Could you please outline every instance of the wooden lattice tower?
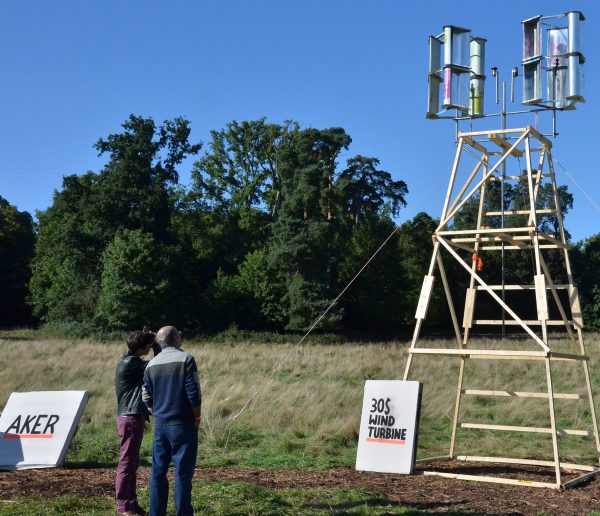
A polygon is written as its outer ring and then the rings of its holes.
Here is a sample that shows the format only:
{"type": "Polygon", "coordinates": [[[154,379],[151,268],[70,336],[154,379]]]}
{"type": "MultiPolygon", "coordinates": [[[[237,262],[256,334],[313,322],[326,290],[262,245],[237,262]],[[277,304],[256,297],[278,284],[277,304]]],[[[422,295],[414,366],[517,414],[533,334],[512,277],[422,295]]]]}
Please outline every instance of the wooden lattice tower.
{"type": "Polygon", "coordinates": [[[560,463],[558,436],[588,436],[595,441],[595,458],[600,461],[600,445],[589,370],[582,334],[582,320],[577,289],[574,284],[551,154],[552,143],[532,127],[524,128],[458,133],[458,145],[439,225],[433,235],[433,252],[427,275],[424,280],[416,313],[416,324],[403,379],[408,379],[414,355],[430,356],[441,355],[458,358],[460,365],[449,451],[447,458],[479,462],[533,465],[554,467],[556,482],[537,482],[497,477],[455,474],[425,470],[423,474],[448,476],[462,479],[555,488],[569,487],[600,472],[597,466],[560,463]],[[492,457],[458,456],[455,451],[457,433],[461,428],[540,433],[552,438],[553,457],[542,460],[492,457]],[[468,395],[522,398],[544,398],[548,400],[548,427],[511,426],[463,422],[459,420],[462,398],[468,395]],[[508,387],[500,391],[470,389],[463,385],[465,368],[478,362],[471,359],[540,361],[545,363],[546,392],[516,392],[508,387]],[[503,252],[530,250],[535,261],[530,284],[489,285],[477,271],[477,257],[504,249],[503,252]],[[431,297],[436,267],[441,279],[456,336],[456,348],[436,349],[419,346],[419,337],[431,297]],[[528,336],[526,349],[475,349],[468,347],[472,326],[501,324],[520,327],[528,336]],[[528,209],[498,212],[486,211],[486,195],[491,181],[525,181],[528,198],[528,209]],[[589,428],[558,428],[556,422],[555,399],[568,400],[588,400],[590,417],[589,428]],[[459,320],[444,267],[446,257],[456,260],[469,276],[462,325],[459,320]],[[571,361],[586,393],[555,393],[553,385],[552,363],[556,361],[571,361]],[[505,291],[528,291],[537,310],[537,320],[528,319],[503,299],[505,291]],[[506,320],[483,320],[473,318],[478,299],[487,293],[506,313],[506,320]],[[476,227],[465,229],[451,229],[453,221],[469,201],[479,203],[476,227]],[[541,185],[551,183],[554,204],[548,209],[536,209],[536,201],[541,185]],[[567,336],[572,352],[554,351],[549,341],[549,326],[553,336],[558,331],[567,336]],[[461,164],[466,153],[477,156],[478,161],[461,187],[458,181],[461,164]],[[559,235],[553,235],[540,230],[539,217],[552,214],[558,219],[559,235]],[[563,271],[551,270],[543,256],[550,251],[561,253],[563,271]],[[523,159],[526,170],[519,169],[518,175],[505,175],[502,170],[515,159],[523,159]],[[487,218],[500,216],[507,221],[503,228],[490,228],[487,218]],[[576,478],[562,483],[561,474],[566,469],[582,473],[576,478]],[[528,223],[519,227],[511,227],[510,219],[519,220],[525,217],[528,223]],[[464,260],[456,250],[466,250],[470,254],[464,260]],[[555,283],[557,277],[567,278],[566,283],[555,283]],[[552,320],[550,314],[560,314],[552,320]]]}

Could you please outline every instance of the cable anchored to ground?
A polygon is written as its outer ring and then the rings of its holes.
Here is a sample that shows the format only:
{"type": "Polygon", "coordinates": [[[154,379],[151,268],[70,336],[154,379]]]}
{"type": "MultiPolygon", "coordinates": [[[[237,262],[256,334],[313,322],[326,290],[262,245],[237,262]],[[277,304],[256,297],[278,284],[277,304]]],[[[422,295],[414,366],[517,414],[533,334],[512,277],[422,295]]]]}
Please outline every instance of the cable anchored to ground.
{"type": "MultiPolygon", "coordinates": [[[[396,233],[400,227],[399,223],[371,256],[330,304],[326,309],[313,323],[306,332],[292,348],[289,352],[271,372],[266,379],[254,392],[235,415],[229,418],[227,428],[229,429],[232,425],[252,403],[263,390],[271,383],[273,378],[287,362],[296,351],[297,349],[330,311],[379,253],[388,243],[396,233]]],[[[436,185],[445,174],[445,170],[434,180],[420,198],[416,201],[415,206],[420,206],[436,185]]]]}

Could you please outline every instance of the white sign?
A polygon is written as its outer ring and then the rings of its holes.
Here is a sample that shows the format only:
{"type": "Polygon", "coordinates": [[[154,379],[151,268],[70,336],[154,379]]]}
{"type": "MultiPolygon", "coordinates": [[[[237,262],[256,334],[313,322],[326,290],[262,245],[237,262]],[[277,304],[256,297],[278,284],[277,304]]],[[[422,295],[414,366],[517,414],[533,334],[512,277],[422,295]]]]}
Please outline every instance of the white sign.
{"type": "Polygon", "coordinates": [[[421,396],[421,385],[418,381],[367,380],[365,384],[356,463],[356,470],[392,473],[411,474],[414,469],[417,442],[418,424],[421,396]]]}
{"type": "Polygon", "coordinates": [[[88,400],[88,393],[84,391],[45,391],[41,392],[12,393],[0,417],[0,469],[6,470],[51,467],[62,465],[67,450],[75,433],[79,421],[88,400]]]}

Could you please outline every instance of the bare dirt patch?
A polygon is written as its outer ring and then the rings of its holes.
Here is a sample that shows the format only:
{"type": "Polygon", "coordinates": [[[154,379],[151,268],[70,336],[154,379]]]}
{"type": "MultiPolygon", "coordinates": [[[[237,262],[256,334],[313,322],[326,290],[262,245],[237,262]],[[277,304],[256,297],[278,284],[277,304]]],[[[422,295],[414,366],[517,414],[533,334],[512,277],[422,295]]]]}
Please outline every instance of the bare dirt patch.
{"type": "MultiPolygon", "coordinates": [[[[532,515],[542,513],[556,515],[577,516],[600,510],[600,477],[574,488],[562,492],[548,489],[480,483],[436,477],[410,476],[358,472],[350,468],[338,468],[327,470],[279,470],[226,467],[222,468],[205,468],[197,470],[195,476],[196,482],[216,482],[221,481],[254,483],[272,489],[294,488],[355,489],[365,489],[380,496],[391,503],[423,510],[438,511],[459,510],[477,513],[504,515],[532,515]]],[[[13,472],[0,472],[0,491],[3,501],[17,497],[38,496],[50,497],[70,495],[85,497],[100,497],[112,499],[114,491],[114,470],[104,468],[88,469],[55,468],[57,469],[27,470],[13,472]]],[[[552,482],[552,471],[546,468],[481,465],[448,462],[436,465],[436,469],[444,469],[455,473],[488,474],[552,482]]],[[[147,483],[149,478],[149,468],[141,468],[139,472],[139,484],[147,483]]]]}

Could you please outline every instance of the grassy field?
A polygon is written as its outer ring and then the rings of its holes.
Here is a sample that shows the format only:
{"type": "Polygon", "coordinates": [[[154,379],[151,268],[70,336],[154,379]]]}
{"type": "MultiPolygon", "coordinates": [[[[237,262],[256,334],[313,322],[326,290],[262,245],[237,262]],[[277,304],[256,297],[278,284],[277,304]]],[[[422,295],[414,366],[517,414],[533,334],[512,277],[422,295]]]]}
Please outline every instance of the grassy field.
{"type": "MultiPolygon", "coordinates": [[[[268,344],[237,342],[208,343],[186,341],[184,348],[195,356],[200,370],[203,393],[203,417],[198,465],[285,468],[326,468],[354,463],[364,380],[369,379],[401,379],[406,358],[407,342],[344,344],[308,344],[294,350],[292,343],[268,344]],[[278,364],[288,356],[287,362],[265,386],[253,403],[232,425],[229,420],[267,379],[278,364]]],[[[86,389],[91,396],[67,459],[68,467],[115,466],[119,454],[115,420],[114,366],[125,345],[119,342],[45,339],[25,330],[0,333],[0,401],[3,405],[12,391],[86,389]]],[[[410,376],[425,383],[419,442],[419,457],[447,455],[459,362],[455,359],[417,357],[410,376]]],[[[229,490],[239,503],[259,504],[256,509],[242,510],[239,514],[266,514],[263,505],[273,508],[273,514],[287,514],[285,507],[304,506],[321,499],[323,514],[333,514],[336,505],[353,499],[356,503],[350,509],[357,514],[377,514],[377,506],[369,493],[271,491],[241,484],[198,486],[198,501],[214,499],[205,489],[229,490]]],[[[545,391],[545,371],[543,362],[490,361],[472,360],[466,369],[465,388],[478,389],[545,391]]],[[[547,400],[471,397],[462,407],[461,421],[537,426],[549,426],[547,400]]],[[[546,458],[552,456],[550,436],[462,429],[458,438],[458,453],[546,458]]],[[[587,401],[559,400],[556,407],[560,426],[579,429],[591,427],[587,401]]],[[[556,392],[585,392],[581,364],[557,363],[553,368],[556,392]]],[[[593,462],[594,444],[590,438],[560,437],[562,460],[593,462]]],[[[600,336],[586,335],[596,399],[600,401],[600,336]]],[[[151,431],[149,427],[142,448],[143,463],[150,463],[151,431]]],[[[480,338],[472,347],[489,348],[499,343],[480,338]]],[[[427,345],[454,348],[455,342],[438,340],[427,345]]],[[[381,513],[394,513],[405,509],[388,507],[382,502],[381,513]]],[[[510,340],[503,345],[523,349],[526,343],[510,340]]],[[[214,508],[208,512],[228,514],[232,508],[214,508]]],[[[568,349],[566,341],[556,341],[552,348],[568,349]]],[[[109,509],[98,499],[98,515],[109,509]]],[[[77,500],[63,499],[55,503],[76,504],[77,500]]],[[[8,514],[9,507],[0,504],[0,514],[8,514]]]]}

